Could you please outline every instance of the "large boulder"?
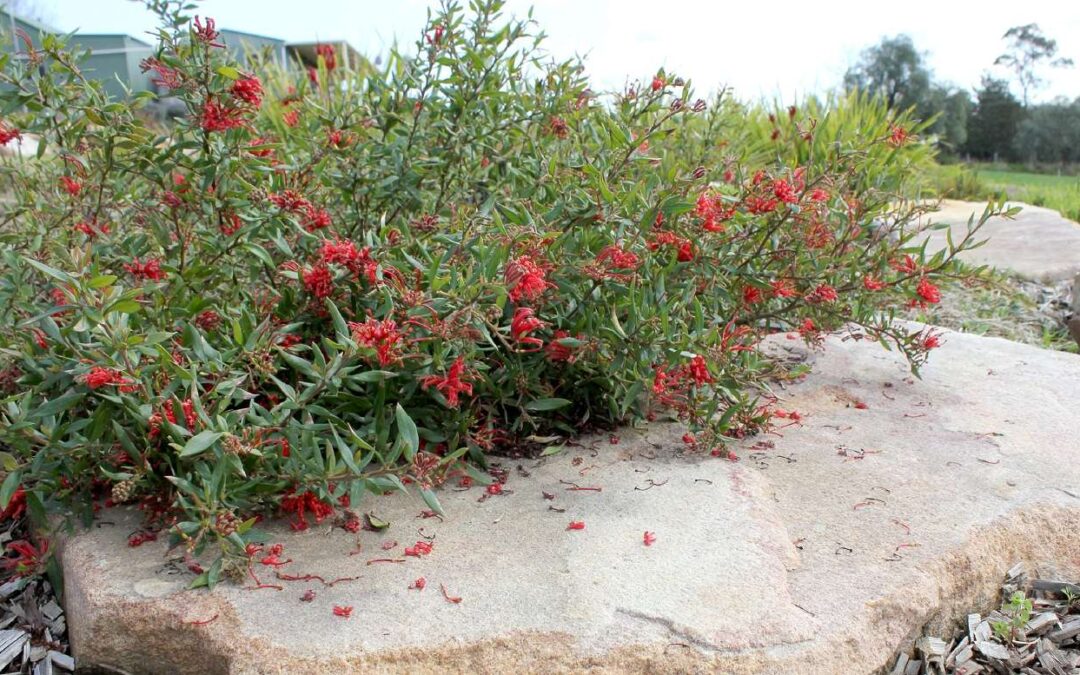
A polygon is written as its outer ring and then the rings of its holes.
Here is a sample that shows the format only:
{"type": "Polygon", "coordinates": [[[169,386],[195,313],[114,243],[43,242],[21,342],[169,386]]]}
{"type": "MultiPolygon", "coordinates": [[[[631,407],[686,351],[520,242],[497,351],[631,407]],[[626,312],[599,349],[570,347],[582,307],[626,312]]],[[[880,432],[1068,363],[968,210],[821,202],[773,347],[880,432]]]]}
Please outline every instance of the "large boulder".
{"type": "Polygon", "coordinates": [[[868,342],[830,338],[823,353],[808,353],[800,343],[775,335],[766,347],[787,359],[812,361],[813,375],[780,391],[782,408],[799,412],[802,422],[741,443],[738,462],[689,453],[673,424],[584,439],[563,453],[536,460],[502,462],[511,473],[504,495],[485,496],[482,488],[441,492],[448,519],[424,518],[419,500],[399,495],[371,499],[365,507],[392,524],[385,532],[357,536],[323,526],[292,534],[285,525],[271,528],[272,540],[285,544],[283,576],[318,575],[323,580],[282,581],[271,567],[255,564],[259,580],[282,589],[224,585],[212,592],[182,590],[192,577],[157,541],[130,549],[125,538],[139,524],[135,514],[120,509],[102,515],[97,526],[64,542],[63,563],[70,635],[79,665],[104,664],[140,673],[581,672],[870,673],[886,666],[895,650],[927,627],[952,622],[974,607],[990,607],[1003,573],[1017,561],[1054,565],[1062,574],[1080,574],[1080,435],[1075,418],[1080,395],[1080,357],[1000,340],[948,333],[919,380],[912,377],[898,356],[868,342]],[[431,555],[405,558],[403,548],[434,535],[431,555]],[[354,607],[348,619],[334,615],[334,605],[354,607]],[[419,576],[428,582],[423,591],[409,588],[419,576]],[[655,542],[646,547],[643,532],[655,533],[655,542]]]}
{"type": "MultiPolygon", "coordinates": [[[[1010,202],[1009,206],[1019,206],[1023,210],[1013,219],[998,217],[989,219],[976,236],[977,240],[988,240],[984,246],[960,253],[960,259],[975,265],[989,265],[1015,274],[1026,279],[1043,283],[1068,279],[1080,272],[1080,224],[1065,218],[1058,211],[1017,202],[1010,202]]],[[[944,200],[939,211],[928,215],[925,222],[945,224],[948,228],[931,231],[928,235],[928,251],[945,249],[949,232],[955,244],[960,242],[967,230],[969,219],[973,216],[976,223],[986,207],[986,203],[951,200],[944,200]]]]}

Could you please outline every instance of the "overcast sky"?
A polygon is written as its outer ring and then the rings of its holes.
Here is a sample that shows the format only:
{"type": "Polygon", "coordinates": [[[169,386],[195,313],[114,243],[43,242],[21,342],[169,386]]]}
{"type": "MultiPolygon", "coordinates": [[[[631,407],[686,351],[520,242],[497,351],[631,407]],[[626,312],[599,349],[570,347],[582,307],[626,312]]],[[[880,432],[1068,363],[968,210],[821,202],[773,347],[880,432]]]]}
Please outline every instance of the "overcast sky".
{"type": "MultiPolygon", "coordinates": [[[[908,33],[926,54],[937,79],[973,89],[1003,49],[1002,34],[1011,26],[1035,22],[1059,42],[1061,53],[1080,64],[1080,0],[969,1],[911,0],[889,3],[870,0],[767,1],[677,0],[508,0],[508,11],[523,14],[532,4],[537,19],[550,37],[546,47],[557,57],[583,54],[597,88],[619,87],[628,76],[645,78],[661,66],[693,80],[696,87],[707,91],[727,83],[743,98],[780,95],[787,100],[796,95],[823,91],[838,84],[847,68],[863,49],[886,35],[908,33]]],[[[216,18],[219,26],[275,36],[294,41],[345,39],[369,57],[385,52],[395,38],[410,46],[423,26],[426,10],[437,0],[203,0],[199,13],[216,18]]],[[[154,20],[141,4],[127,0],[35,0],[52,24],[65,31],[118,32],[144,37],[154,20]]],[[[1080,67],[1044,72],[1049,85],[1036,98],[1080,97],[1080,67]]]]}

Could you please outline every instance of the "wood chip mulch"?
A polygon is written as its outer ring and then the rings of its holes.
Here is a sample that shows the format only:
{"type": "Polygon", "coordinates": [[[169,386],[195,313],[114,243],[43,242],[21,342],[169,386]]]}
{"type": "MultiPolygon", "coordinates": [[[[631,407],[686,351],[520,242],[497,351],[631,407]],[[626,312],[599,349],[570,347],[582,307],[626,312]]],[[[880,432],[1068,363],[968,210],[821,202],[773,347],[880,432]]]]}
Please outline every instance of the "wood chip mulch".
{"type": "MultiPolygon", "coordinates": [[[[42,577],[16,576],[0,583],[0,674],[49,675],[75,671],[75,666],[68,643],[65,614],[50,583],[42,577]]],[[[0,532],[0,550],[4,549],[8,542],[25,534],[25,522],[20,518],[3,524],[4,531],[0,532]]]]}
{"type": "Polygon", "coordinates": [[[966,628],[947,641],[936,636],[922,636],[914,642],[913,656],[901,652],[888,675],[1080,675],[1080,585],[1057,580],[1029,578],[1022,563],[1010,570],[1002,587],[1002,609],[993,611],[984,617],[978,613],[968,614],[966,628]]]}

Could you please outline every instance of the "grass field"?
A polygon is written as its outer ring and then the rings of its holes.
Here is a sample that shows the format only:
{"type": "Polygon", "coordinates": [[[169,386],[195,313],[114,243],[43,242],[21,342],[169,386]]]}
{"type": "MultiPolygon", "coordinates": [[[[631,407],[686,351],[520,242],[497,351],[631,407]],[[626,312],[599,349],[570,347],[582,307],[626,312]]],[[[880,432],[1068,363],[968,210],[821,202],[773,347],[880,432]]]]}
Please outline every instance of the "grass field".
{"type": "Polygon", "coordinates": [[[975,172],[980,183],[993,192],[1004,192],[1009,198],[1038,206],[1042,206],[1053,209],[1074,220],[1080,220],[1080,176],[1061,176],[976,168],[975,172]]]}

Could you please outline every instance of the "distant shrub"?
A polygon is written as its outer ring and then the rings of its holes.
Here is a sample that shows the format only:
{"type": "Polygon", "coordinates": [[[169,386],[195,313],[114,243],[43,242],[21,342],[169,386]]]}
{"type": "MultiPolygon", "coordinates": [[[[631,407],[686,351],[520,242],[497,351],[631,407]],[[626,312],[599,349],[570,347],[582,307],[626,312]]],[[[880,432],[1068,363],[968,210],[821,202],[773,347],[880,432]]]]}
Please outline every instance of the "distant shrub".
{"type": "Polygon", "coordinates": [[[188,117],[158,133],[138,112],[150,97],[110,103],[55,40],[23,62],[1,55],[7,128],[43,141],[37,159],[5,159],[2,174],[14,199],[0,226],[0,302],[2,505],[18,493],[33,515],[68,506],[88,518],[97,505],[139,501],[156,527],[196,555],[209,548],[221,553],[195,585],[244,571],[257,515],[285,515],[298,529],[323,520],[355,531],[363,495],[413,487],[437,511],[436,485],[503,481],[484,469],[489,453],[548,445],[586,429],[666,416],[687,422],[689,449],[724,457],[727,440],[764,430],[777,411],[762,381],[777,370],[755,347],[770,332],[791,331],[812,344],[837,329],[898,347],[918,368],[939,339],[892,323],[896,308],[939,300],[936,279],[951,272],[952,251],[929,256],[914,244],[913,169],[930,157],[910,120],[852,98],[769,115],[725,100],[701,101],[675,75],[664,72],[606,99],[589,90],[579,63],[548,63],[536,49],[537,29],[528,21],[502,20],[495,0],[485,0],[468,20],[455,4],[433,18],[411,57],[395,53],[383,69],[348,72],[325,49],[311,74],[244,70],[221,50],[211,21],[189,23],[175,2],[156,2],[164,21],[158,53],[144,63],[187,105],[188,117]]]}

